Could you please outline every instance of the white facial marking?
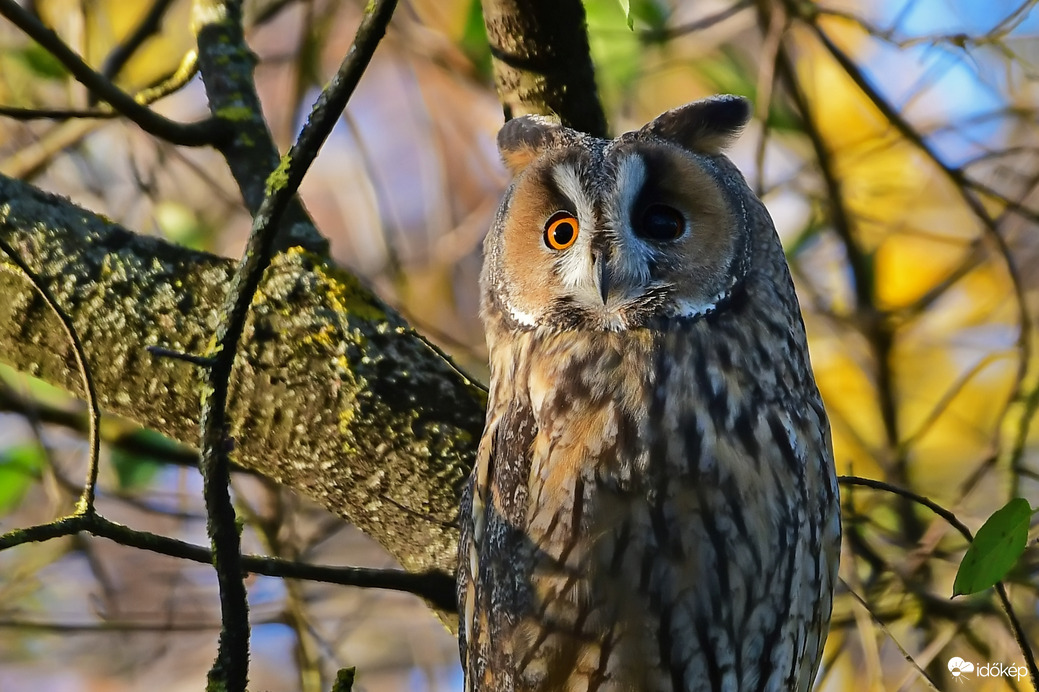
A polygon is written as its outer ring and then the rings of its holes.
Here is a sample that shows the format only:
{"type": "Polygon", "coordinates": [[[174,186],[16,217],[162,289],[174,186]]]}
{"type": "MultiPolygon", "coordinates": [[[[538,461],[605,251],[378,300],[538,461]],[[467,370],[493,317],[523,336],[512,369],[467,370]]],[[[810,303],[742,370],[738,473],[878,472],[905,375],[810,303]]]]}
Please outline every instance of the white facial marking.
{"type": "Polygon", "coordinates": [[[702,301],[695,301],[687,298],[676,300],[674,315],[677,317],[696,317],[708,314],[716,310],[719,303],[730,295],[732,288],[735,284],[735,279],[732,279],[727,287],[708,300],[702,301]]]}
{"type": "Polygon", "coordinates": [[[634,223],[639,222],[635,217],[635,206],[646,183],[646,166],[641,157],[632,155],[623,157],[617,166],[616,189],[614,195],[615,205],[610,211],[610,217],[615,219],[617,227],[617,251],[613,260],[615,274],[619,283],[642,287],[649,283],[649,265],[654,256],[654,246],[638,237],[635,233],[634,223]]]}
{"type": "Polygon", "coordinates": [[[590,242],[594,231],[594,213],[591,201],[588,197],[577,171],[571,165],[560,165],[553,170],[552,177],[562,194],[574,204],[579,226],[578,237],[571,247],[561,252],[559,260],[561,282],[566,288],[572,290],[593,288],[590,242]]]}
{"type": "Polygon", "coordinates": [[[608,211],[609,217],[616,223],[617,249],[612,259],[614,271],[618,284],[627,284],[643,287],[649,280],[649,266],[653,256],[653,250],[650,244],[635,235],[632,220],[634,216],[634,208],[645,184],[647,171],[643,159],[635,155],[629,155],[619,160],[614,198],[614,202],[608,211]]]}
{"type": "Polygon", "coordinates": [[[626,226],[630,225],[631,212],[646,181],[646,169],[642,158],[634,155],[629,155],[619,160],[616,178],[616,193],[613,197],[616,201],[616,207],[610,210],[613,216],[626,226]]]}
{"type": "Polygon", "coordinates": [[[536,326],[537,323],[534,315],[521,309],[510,303],[508,306],[510,314],[514,321],[522,325],[531,327],[536,326]]]}

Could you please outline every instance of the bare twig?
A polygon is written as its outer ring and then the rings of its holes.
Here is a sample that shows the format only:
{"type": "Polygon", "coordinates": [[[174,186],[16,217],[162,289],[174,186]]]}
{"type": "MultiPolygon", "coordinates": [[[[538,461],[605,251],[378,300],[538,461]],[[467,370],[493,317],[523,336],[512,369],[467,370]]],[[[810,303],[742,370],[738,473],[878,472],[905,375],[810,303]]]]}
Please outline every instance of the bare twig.
{"type": "Polygon", "coordinates": [[[679,26],[648,29],[641,31],[640,35],[644,40],[652,42],[663,42],[677,37],[694,33],[710,28],[748,8],[751,4],[750,0],[741,0],[726,8],[697,20],[679,26]]]}
{"type": "MultiPolygon", "coordinates": [[[[841,485],[866,487],[899,496],[927,508],[947,522],[969,542],[973,541],[973,534],[953,513],[930,499],[906,489],[876,480],[853,476],[839,476],[838,481],[841,485]]],[[[999,600],[1024,657],[1034,686],[1039,687],[1039,669],[1023,628],[1009,600],[1004,584],[1000,580],[995,587],[999,600]]]]}
{"type": "Polygon", "coordinates": [[[147,108],[88,65],[54,32],[45,26],[13,0],[0,0],[0,14],[9,20],[42,46],[67,68],[72,75],[92,93],[109,104],[148,133],[173,143],[185,146],[200,146],[214,143],[219,137],[218,123],[211,119],[189,124],[175,122],[147,108]]]}
{"type": "MultiPolygon", "coordinates": [[[[453,576],[439,571],[413,573],[397,570],[312,565],[270,556],[244,555],[241,559],[242,568],[246,572],[269,576],[304,580],[365,588],[377,588],[412,593],[449,612],[455,609],[453,576]]],[[[13,530],[0,536],[0,551],[21,545],[71,536],[82,532],[108,539],[122,545],[203,564],[212,564],[214,554],[206,548],[172,538],[130,528],[96,514],[74,514],[45,524],[13,530]]]]}
{"type": "Polygon", "coordinates": [[[112,119],[122,114],[110,109],[75,109],[29,108],[6,106],[0,106],[0,117],[4,117],[22,121],[44,120],[61,121],[73,119],[112,119]]]}
{"type": "MultiPolygon", "coordinates": [[[[856,85],[859,89],[904,138],[925,155],[955,186],[965,204],[982,224],[987,236],[991,239],[1002,259],[1012,286],[1018,314],[1019,328],[1018,340],[1019,360],[1014,390],[1008,400],[1012,402],[1018,399],[1026,388],[1032,355],[1032,321],[1021,276],[1008,244],[982,202],[971,190],[978,189],[979,183],[968,178],[964,171],[946,164],[934,149],[880,93],[870,82],[859,67],[830,38],[815,21],[808,21],[809,25],[826,49],[856,85]]],[[[1010,467],[1015,467],[1023,450],[1013,449],[1010,467]]],[[[1030,422],[1031,417],[1024,416],[1019,424],[1025,429],[1030,422]]]]}
{"type": "Polygon", "coordinates": [[[936,684],[922,667],[918,664],[914,658],[903,646],[889,629],[883,620],[876,616],[867,602],[842,579],[840,581],[857,602],[864,608],[876,626],[880,628],[895,645],[899,650],[903,657],[917,672],[925,681],[929,687],[937,692],[938,688],[936,684]]]}
{"type": "Polygon", "coordinates": [[[87,515],[95,514],[94,504],[99,465],[99,440],[100,410],[98,406],[96,389],[91,375],[83,345],[71,319],[59,304],[53,294],[4,238],[0,237],[0,249],[25,275],[44,299],[60,321],[73,349],[81,375],[81,381],[88,409],[89,423],[88,434],[89,450],[88,473],[77,508],[77,513],[87,515]]]}
{"type": "Polygon", "coordinates": [[[330,133],[358,82],[385,31],[397,0],[382,0],[369,7],[358,29],[354,42],[330,83],[319,97],[298,139],[268,180],[267,193],[254,218],[252,232],[243,258],[238,264],[222,309],[222,318],[216,334],[213,366],[204,373],[201,425],[202,470],[209,531],[220,588],[223,628],[216,662],[209,674],[210,681],[223,684],[233,691],[244,690],[246,685],[249,634],[248,611],[245,588],[240,575],[240,543],[229,493],[229,466],[226,410],[232,369],[250,305],[273,253],[279,218],[286,209],[321,145],[330,133]]]}
{"type": "Polygon", "coordinates": [[[110,52],[103,62],[101,72],[107,78],[114,79],[146,40],[158,32],[161,28],[162,20],[166,12],[172,4],[173,0],[153,0],[152,5],[141,19],[138,25],[127,37],[110,52]]]}

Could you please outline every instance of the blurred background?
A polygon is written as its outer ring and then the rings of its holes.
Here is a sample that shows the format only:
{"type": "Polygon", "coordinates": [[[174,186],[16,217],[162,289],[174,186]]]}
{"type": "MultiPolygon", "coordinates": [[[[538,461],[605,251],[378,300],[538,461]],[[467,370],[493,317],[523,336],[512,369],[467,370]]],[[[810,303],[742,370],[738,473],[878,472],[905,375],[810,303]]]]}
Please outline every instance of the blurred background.
{"type": "MultiPolygon", "coordinates": [[[[752,97],[757,116],[730,153],[769,208],[785,246],[804,311],[816,373],[831,417],[838,472],[879,479],[932,498],[973,530],[1014,495],[1039,506],[1039,446],[1030,425],[1039,401],[1036,312],[1039,283],[1039,13],[1034,0],[872,0],[827,2],[632,0],[632,29],[619,0],[586,0],[588,22],[601,95],[614,132],[636,128],[666,109],[721,91],[752,97]]],[[[303,201],[332,245],[332,253],[479,379],[487,377],[476,296],[481,242],[507,180],[493,143],[502,120],[476,0],[402,0],[386,37],[330,140],[300,188],[303,201]]],[[[0,553],[0,691],[202,690],[214,654],[220,616],[212,569],[85,537],[23,546],[0,553]]],[[[845,532],[840,589],[819,688],[826,690],[928,690],[920,670],[949,690],[948,659],[1021,666],[1025,661],[991,592],[951,599],[952,581],[966,542],[930,511],[890,493],[843,487],[845,532]]],[[[117,119],[0,117],[0,171],[62,195],[131,229],[220,254],[239,257],[251,223],[219,153],[166,144],[117,119]]],[[[248,582],[253,622],[251,689],[327,691],[338,667],[357,666],[357,690],[461,690],[456,641],[419,599],[402,594],[252,576],[248,582]]],[[[49,520],[70,510],[78,496],[87,456],[82,405],[39,382],[0,366],[0,532],[49,520]]],[[[256,77],[266,117],[282,152],[289,147],[314,99],[349,47],[364,2],[349,0],[247,1],[247,37],[258,58],[256,77]]],[[[168,77],[193,45],[188,0],[37,0],[29,5],[80,54],[132,93],[168,77]],[[162,18],[125,65],[111,59],[151,12],[162,18]]],[[[107,419],[98,509],[116,522],[202,544],[206,542],[200,480],[186,451],[117,419],[107,419]]],[[[393,567],[381,548],[315,505],[266,481],[241,474],[233,480],[247,550],[323,564],[393,567]]],[[[0,106],[82,110],[90,97],[46,51],[0,19],[0,106]]],[[[1033,516],[1032,546],[1008,578],[1009,597],[1034,646],[1039,640],[1039,555],[1033,516]]],[[[198,78],[154,107],[177,120],[199,119],[208,113],[198,78]]],[[[1029,689],[1028,681],[975,673],[956,678],[974,690],[1029,689]]]]}

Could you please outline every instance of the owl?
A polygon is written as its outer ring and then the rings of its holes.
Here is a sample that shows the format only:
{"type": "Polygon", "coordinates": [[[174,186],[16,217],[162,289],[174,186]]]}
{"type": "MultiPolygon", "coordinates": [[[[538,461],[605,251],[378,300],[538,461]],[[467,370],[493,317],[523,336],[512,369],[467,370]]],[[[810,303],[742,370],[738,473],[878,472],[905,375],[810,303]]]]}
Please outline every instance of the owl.
{"type": "Polygon", "coordinates": [[[803,323],[781,246],[770,217],[723,150],[747,122],[751,109],[741,97],[721,96],[681,106],[612,141],[590,137],[538,116],[508,121],[497,138],[502,158],[514,176],[485,242],[481,303],[491,367],[489,406],[477,461],[462,501],[458,588],[461,654],[469,691],[786,691],[810,689],[818,669],[830,615],[839,556],[840,516],[828,421],[812,374],[803,323]]]}

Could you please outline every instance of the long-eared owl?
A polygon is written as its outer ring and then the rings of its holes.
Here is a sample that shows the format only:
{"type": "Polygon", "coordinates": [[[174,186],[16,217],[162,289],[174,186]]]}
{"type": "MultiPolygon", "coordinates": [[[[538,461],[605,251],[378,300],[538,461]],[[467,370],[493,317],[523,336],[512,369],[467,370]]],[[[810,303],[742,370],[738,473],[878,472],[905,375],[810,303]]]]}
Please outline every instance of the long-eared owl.
{"type": "Polygon", "coordinates": [[[490,356],[491,378],[486,427],[462,507],[459,576],[460,641],[467,691],[791,691],[811,688],[826,636],[839,557],[840,513],[828,423],[810,366],[804,327],[783,252],[769,215],[722,150],[750,118],[746,100],[729,96],[703,100],[666,112],[639,130],[611,140],[593,138],[537,116],[508,121],[498,136],[499,150],[514,176],[485,243],[481,306],[490,356]]]}

